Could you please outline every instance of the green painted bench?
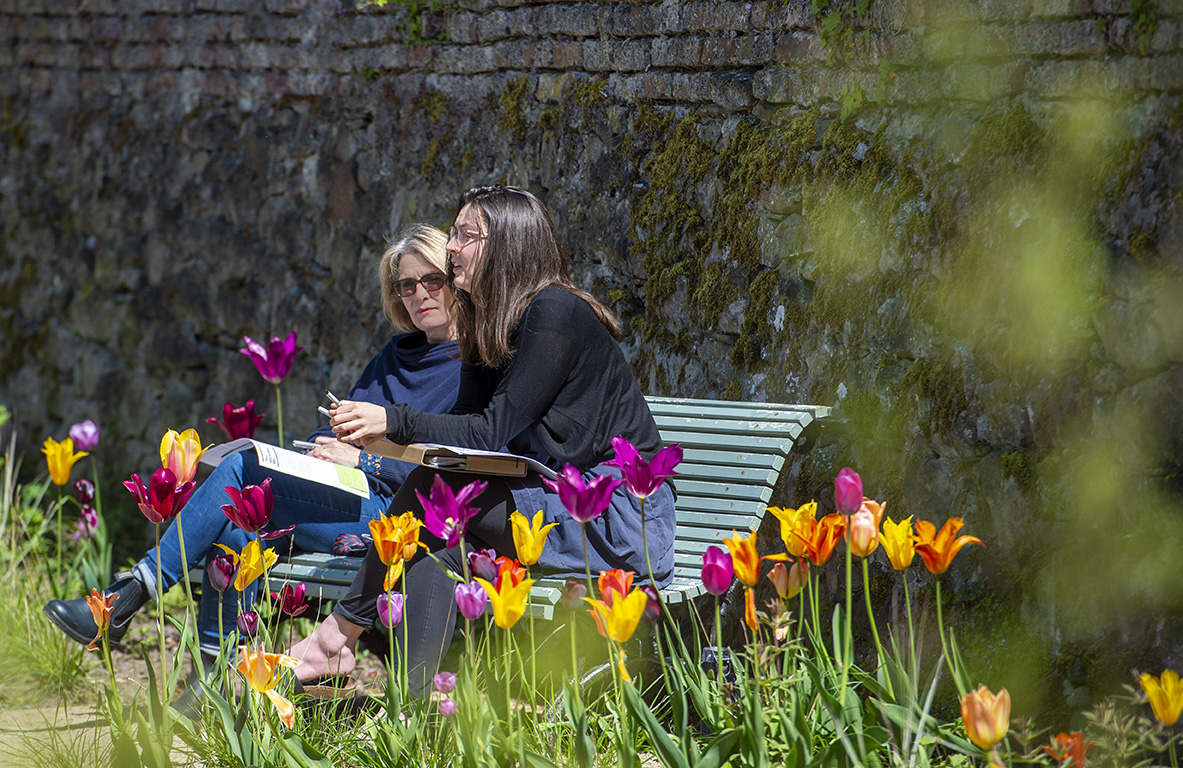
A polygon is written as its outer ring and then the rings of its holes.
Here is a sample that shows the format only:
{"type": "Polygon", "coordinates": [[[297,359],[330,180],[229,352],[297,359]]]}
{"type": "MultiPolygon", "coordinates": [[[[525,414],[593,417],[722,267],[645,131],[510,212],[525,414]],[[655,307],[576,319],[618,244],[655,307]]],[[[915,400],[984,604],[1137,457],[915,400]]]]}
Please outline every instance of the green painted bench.
{"type": "MultiPolygon", "coordinates": [[[[675,575],[672,583],[662,590],[663,601],[674,606],[704,593],[699,576],[703,552],[733,530],[745,533],[758,528],[790,452],[812,443],[813,435],[831,413],[829,407],[654,397],[646,397],[665,444],[682,443],[685,456],[673,481],[677,492],[677,527],[675,545],[675,575]]],[[[284,583],[305,583],[308,596],[333,601],[344,596],[362,559],[324,554],[299,554],[276,564],[269,572],[270,591],[277,592],[284,583]]],[[[551,620],[563,586],[562,580],[540,579],[532,590],[530,612],[538,618],[551,620]]],[[[200,569],[193,573],[200,582],[200,569]]]]}

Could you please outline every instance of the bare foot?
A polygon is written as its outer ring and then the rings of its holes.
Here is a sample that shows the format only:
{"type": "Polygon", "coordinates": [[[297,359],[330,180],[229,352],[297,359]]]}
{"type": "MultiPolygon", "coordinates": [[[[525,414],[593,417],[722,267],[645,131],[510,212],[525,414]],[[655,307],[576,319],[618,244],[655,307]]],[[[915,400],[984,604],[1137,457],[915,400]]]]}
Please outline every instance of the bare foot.
{"type": "Polygon", "coordinates": [[[295,669],[296,676],[302,682],[325,676],[345,676],[351,673],[356,665],[354,649],[363,628],[331,613],[326,620],[316,627],[312,634],[295,645],[288,651],[288,655],[301,661],[295,669]]]}

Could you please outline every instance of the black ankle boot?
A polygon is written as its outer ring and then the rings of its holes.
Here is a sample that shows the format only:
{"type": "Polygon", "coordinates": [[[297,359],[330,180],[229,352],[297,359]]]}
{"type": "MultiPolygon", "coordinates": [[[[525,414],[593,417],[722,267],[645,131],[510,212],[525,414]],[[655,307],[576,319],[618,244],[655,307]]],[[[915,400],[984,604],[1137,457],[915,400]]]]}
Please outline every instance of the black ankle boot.
{"type": "MultiPolygon", "coordinates": [[[[88,645],[99,633],[86,599],[80,598],[68,601],[52,600],[42,609],[53,624],[74,640],[88,645]]],[[[105,594],[119,594],[118,599],[113,602],[109,628],[109,641],[116,644],[125,635],[132,619],[149,598],[147,590],[139,580],[129,575],[106,589],[105,594]]]]}

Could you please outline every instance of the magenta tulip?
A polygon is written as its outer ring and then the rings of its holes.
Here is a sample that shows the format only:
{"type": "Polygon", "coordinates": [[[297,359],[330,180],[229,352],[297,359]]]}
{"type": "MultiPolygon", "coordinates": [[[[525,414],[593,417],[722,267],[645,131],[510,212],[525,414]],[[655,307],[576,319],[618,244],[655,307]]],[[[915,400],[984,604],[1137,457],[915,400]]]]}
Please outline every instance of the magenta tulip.
{"type": "Polygon", "coordinates": [[[544,483],[558,494],[561,502],[573,518],[582,523],[589,522],[598,516],[610,505],[612,493],[625,482],[610,475],[599,475],[589,482],[585,481],[580,470],[569,463],[558,474],[557,480],[543,479],[544,483]]]}
{"type": "Polygon", "coordinates": [[[615,453],[615,458],[605,464],[619,468],[626,487],[636,497],[645,498],[655,492],[666,479],[675,475],[674,467],[682,461],[683,451],[680,442],[661,449],[656,453],[651,461],[645,461],[632,443],[618,434],[611,440],[615,453]]]}
{"type": "Polygon", "coordinates": [[[487,593],[479,582],[473,581],[468,583],[457,584],[454,591],[456,603],[462,616],[469,621],[475,621],[484,615],[488,598],[487,593]]]}
{"type": "Polygon", "coordinates": [[[222,505],[221,509],[234,525],[249,533],[256,533],[270,521],[273,507],[273,494],[270,487],[271,478],[267,477],[260,485],[247,485],[240,489],[233,486],[226,486],[225,490],[234,504],[222,505]]]}
{"type": "Polygon", "coordinates": [[[272,593],[271,597],[277,601],[282,613],[293,618],[303,614],[310,606],[305,599],[306,587],[302,582],[294,587],[290,584],[285,583],[278,594],[272,593]]]}
{"type": "Polygon", "coordinates": [[[69,431],[69,435],[73,441],[76,449],[83,452],[89,452],[93,450],[97,447],[100,435],[98,426],[88,419],[82,422],[74,424],[69,431]]]}
{"type": "Polygon", "coordinates": [[[839,473],[834,482],[835,487],[834,500],[837,511],[843,514],[851,514],[858,511],[863,501],[863,489],[860,476],[851,469],[844,467],[839,473]]]}
{"type": "Polygon", "coordinates": [[[570,578],[565,581],[562,591],[561,601],[565,607],[571,610],[577,610],[585,607],[583,600],[588,594],[588,590],[585,582],[574,578],[570,578]]]}
{"type": "Polygon", "coordinates": [[[259,626],[259,617],[257,613],[253,611],[248,611],[239,615],[236,620],[236,625],[238,632],[246,638],[254,638],[258,632],[259,626]]]}
{"type": "Polygon", "coordinates": [[[643,617],[646,621],[654,621],[661,617],[661,606],[656,589],[649,585],[645,585],[638,588],[648,597],[648,601],[644,610],[643,617]]]}
{"type": "Polygon", "coordinates": [[[91,539],[98,529],[99,521],[97,510],[88,505],[83,505],[80,510],[80,519],[75,522],[76,531],[68,537],[72,540],[91,539]]]}
{"type": "Polygon", "coordinates": [[[243,338],[247,348],[238,351],[250,358],[264,380],[277,386],[290,371],[295,355],[304,348],[296,346],[296,332],[292,331],[286,339],[273,337],[266,348],[246,335],[243,338]]]}
{"type": "Polygon", "coordinates": [[[446,548],[454,547],[466,532],[468,523],[481,509],[469,503],[489,485],[486,481],[476,480],[466,485],[457,493],[437,474],[434,478],[428,498],[416,489],[416,495],[424,509],[424,523],[429,532],[446,542],[446,548]]]}
{"type": "Polygon", "coordinates": [[[497,553],[491,549],[474,550],[468,554],[469,568],[473,576],[492,582],[496,580],[499,569],[496,561],[498,557],[497,553]]]}
{"type": "Polygon", "coordinates": [[[382,626],[389,628],[397,626],[403,620],[404,597],[401,592],[381,593],[377,599],[377,607],[378,619],[382,626]]]}
{"type": "Polygon", "coordinates": [[[734,567],[730,553],[712,545],[704,552],[701,576],[704,586],[708,592],[714,595],[722,595],[727,591],[731,584],[734,574],[734,567]]]}
{"type": "Polygon", "coordinates": [[[447,695],[453,691],[457,683],[457,677],[455,673],[445,672],[436,673],[433,678],[433,684],[435,689],[442,694],[447,695]]]}
{"type": "Polygon", "coordinates": [[[223,418],[221,422],[215,417],[206,418],[206,422],[218,425],[230,441],[242,438],[252,438],[257,428],[265,414],[255,414],[255,402],[252,398],[243,406],[236,406],[228,402],[223,405],[223,418]]]}
{"type": "Polygon", "coordinates": [[[450,718],[456,714],[457,710],[457,705],[456,701],[448,697],[444,697],[439,701],[438,710],[441,716],[445,718],[450,718]]]}
{"type": "Polygon", "coordinates": [[[281,538],[291,533],[296,526],[293,524],[282,529],[278,529],[270,531],[259,531],[258,534],[259,538],[265,541],[270,541],[281,538]]]}
{"type": "Polygon", "coordinates": [[[167,521],[180,511],[196,487],[196,483],[192,481],[177,485],[175,476],[172,471],[166,468],[161,468],[152,473],[147,489],[138,474],[133,474],[132,479],[123,483],[124,487],[135,496],[138,508],[151,523],[159,524],[167,521]]]}
{"type": "Polygon", "coordinates": [[[219,554],[209,561],[206,569],[208,578],[212,587],[218,592],[223,593],[233,584],[238,569],[237,564],[233,558],[226,554],[219,554]]]}
{"type": "Polygon", "coordinates": [[[83,505],[89,504],[94,500],[95,492],[95,487],[92,481],[83,477],[75,481],[73,485],[75,496],[79,503],[83,505]]]}

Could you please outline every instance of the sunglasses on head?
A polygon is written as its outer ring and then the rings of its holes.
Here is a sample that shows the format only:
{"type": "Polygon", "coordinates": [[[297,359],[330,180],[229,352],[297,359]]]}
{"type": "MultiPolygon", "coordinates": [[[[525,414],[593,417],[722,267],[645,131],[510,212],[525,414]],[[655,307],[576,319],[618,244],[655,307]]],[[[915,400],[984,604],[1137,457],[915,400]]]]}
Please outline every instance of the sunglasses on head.
{"type": "Polygon", "coordinates": [[[406,278],[395,281],[397,294],[402,298],[407,298],[413,296],[417,290],[417,286],[421,284],[429,294],[435,294],[446,285],[447,279],[442,272],[432,272],[418,279],[406,278]]]}

